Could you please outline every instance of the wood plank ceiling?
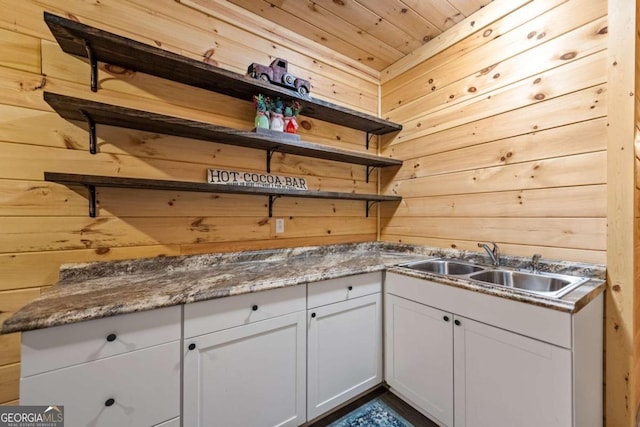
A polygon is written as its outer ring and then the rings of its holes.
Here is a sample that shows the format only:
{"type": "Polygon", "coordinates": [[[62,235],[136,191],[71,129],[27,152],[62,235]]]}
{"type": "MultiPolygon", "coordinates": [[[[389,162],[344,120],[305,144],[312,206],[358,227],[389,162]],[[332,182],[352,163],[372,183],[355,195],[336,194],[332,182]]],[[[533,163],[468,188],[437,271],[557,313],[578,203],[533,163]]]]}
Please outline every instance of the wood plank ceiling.
{"type": "Polygon", "coordinates": [[[316,42],[380,71],[427,42],[481,8],[493,0],[237,0],[228,1],[316,42]]]}

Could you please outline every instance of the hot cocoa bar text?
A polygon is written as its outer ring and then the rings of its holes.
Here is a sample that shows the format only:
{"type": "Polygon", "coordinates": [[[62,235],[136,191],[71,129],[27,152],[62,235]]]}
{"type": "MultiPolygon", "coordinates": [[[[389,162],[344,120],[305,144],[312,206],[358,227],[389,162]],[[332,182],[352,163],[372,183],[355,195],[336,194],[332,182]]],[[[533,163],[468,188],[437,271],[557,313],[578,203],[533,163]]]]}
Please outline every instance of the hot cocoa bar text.
{"type": "Polygon", "coordinates": [[[220,184],[266,188],[300,190],[308,190],[307,184],[305,178],[300,178],[259,173],[228,170],[216,169],[208,169],[208,183],[213,184],[220,184]]]}

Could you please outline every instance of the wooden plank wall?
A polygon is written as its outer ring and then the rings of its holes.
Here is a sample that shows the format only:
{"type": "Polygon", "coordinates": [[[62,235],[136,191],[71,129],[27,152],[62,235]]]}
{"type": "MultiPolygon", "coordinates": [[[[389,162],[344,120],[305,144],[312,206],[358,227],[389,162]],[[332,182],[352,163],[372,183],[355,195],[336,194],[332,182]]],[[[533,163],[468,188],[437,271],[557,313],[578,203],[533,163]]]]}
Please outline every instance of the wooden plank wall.
{"type": "MultiPolygon", "coordinates": [[[[379,83],[377,73],[338,55],[329,56],[322,49],[267,32],[268,24],[220,4],[213,17],[174,1],[114,0],[97,2],[44,0],[0,1],[0,161],[0,322],[56,281],[60,263],[363,241],[376,240],[377,218],[365,218],[364,202],[320,200],[282,199],[275,202],[274,217],[285,218],[285,234],[275,236],[274,221],[268,217],[266,197],[112,189],[98,189],[99,217],[88,218],[86,190],[43,182],[43,171],[52,171],[181,180],[203,181],[208,166],[264,172],[265,152],[254,150],[98,125],[99,155],[89,155],[86,125],[61,119],[42,99],[43,90],[243,129],[252,129],[253,111],[250,101],[238,100],[101,63],[98,94],[90,93],[88,61],[62,53],[41,17],[44,10],[193,58],[207,59],[222,67],[242,73],[252,61],[268,64],[274,55],[288,58],[294,74],[311,80],[313,96],[377,115],[379,83]]],[[[287,155],[274,155],[273,173],[306,177],[313,190],[377,192],[376,177],[367,185],[364,167],[287,155]]],[[[302,117],[303,139],[364,152],[365,133],[302,117]]],[[[19,335],[0,336],[0,403],[18,399],[19,335]]]]}
{"type": "Polygon", "coordinates": [[[606,215],[607,15],[607,0],[533,0],[485,25],[477,25],[468,36],[453,44],[441,46],[438,52],[409,69],[397,73],[390,69],[382,72],[382,116],[404,124],[403,132],[382,140],[381,153],[406,161],[401,169],[382,173],[383,193],[403,195],[404,201],[398,206],[383,206],[382,211],[381,240],[476,250],[478,241],[496,241],[506,254],[529,256],[539,252],[544,258],[606,263],[606,215]]]}
{"type": "Polygon", "coordinates": [[[637,80],[638,61],[637,52],[636,0],[609,0],[608,81],[609,102],[608,121],[607,177],[608,195],[607,289],[605,301],[605,401],[607,426],[635,427],[638,408],[638,342],[634,343],[634,337],[637,333],[637,323],[638,313],[633,313],[638,307],[637,274],[638,269],[637,250],[637,177],[635,147],[638,122],[637,80]]]}
{"type": "MultiPolygon", "coordinates": [[[[637,70],[640,70],[640,3],[635,0],[635,7],[631,6],[631,11],[635,10],[635,31],[633,31],[633,38],[635,42],[634,73],[634,117],[635,121],[634,136],[634,168],[635,178],[633,195],[634,201],[633,210],[634,214],[633,233],[634,238],[633,245],[633,277],[627,285],[627,295],[632,294],[633,300],[630,306],[633,314],[629,319],[633,325],[631,329],[631,342],[630,351],[632,355],[630,367],[632,382],[632,403],[628,412],[632,415],[631,422],[635,421],[635,427],[640,426],[640,132],[640,74],[637,70]]],[[[627,36],[631,40],[632,28],[626,30],[627,36]]],[[[610,9],[618,4],[610,4],[610,9]]]]}

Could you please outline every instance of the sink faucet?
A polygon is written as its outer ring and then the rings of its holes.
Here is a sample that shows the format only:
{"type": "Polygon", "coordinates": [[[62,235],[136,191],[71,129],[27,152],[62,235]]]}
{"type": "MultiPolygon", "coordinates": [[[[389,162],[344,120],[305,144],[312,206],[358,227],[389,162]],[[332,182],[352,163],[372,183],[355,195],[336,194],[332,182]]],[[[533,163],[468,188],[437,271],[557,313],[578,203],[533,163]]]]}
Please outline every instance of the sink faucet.
{"type": "Polygon", "coordinates": [[[498,267],[500,264],[500,251],[498,246],[495,242],[491,242],[492,248],[490,248],[488,244],[480,242],[479,241],[478,246],[478,247],[482,247],[488,254],[492,261],[494,266],[498,267]]]}
{"type": "Polygon", "coordinates": [[[542,255],[540,254],[535,254],[532,256],[531,265],[531,269],[532,273],[538,273],[539,271],[539,262],[541,258],[542,255]]]}

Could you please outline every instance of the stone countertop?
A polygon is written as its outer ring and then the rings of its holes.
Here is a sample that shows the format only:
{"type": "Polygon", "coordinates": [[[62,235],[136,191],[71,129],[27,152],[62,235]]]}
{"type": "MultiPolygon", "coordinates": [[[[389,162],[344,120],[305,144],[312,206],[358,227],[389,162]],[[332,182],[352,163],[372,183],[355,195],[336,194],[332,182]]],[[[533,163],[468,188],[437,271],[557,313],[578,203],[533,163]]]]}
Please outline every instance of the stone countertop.
{"type": "MultiPolygon", "coordinates": [[[[21,309],[3,323],[2,334],[45,328],[105,317],[290,286],[370,272],[386,270],[414,277],[423,278],[440,283],[567,312],[576,312],[603,291],[605,270],[603,266],[576,263],[540,261],[541,270],[593,278],[561,298],[552,298],[515,291],[502,287],[411,270],[396,265],[432,257],[450,257],[488,265],[488,259],[479,253],[397,244],[373,242],[368,243],[188,256],[166,257],[133,260],[65,265],[61,268],[60,281],[47,292],[21,309]]],[[[522,268],[528,260],[515,257],[503,257],[505,265],[512,268],[522,268]]]]}

